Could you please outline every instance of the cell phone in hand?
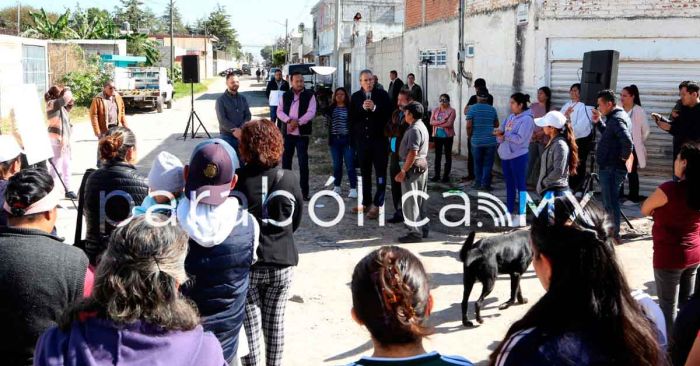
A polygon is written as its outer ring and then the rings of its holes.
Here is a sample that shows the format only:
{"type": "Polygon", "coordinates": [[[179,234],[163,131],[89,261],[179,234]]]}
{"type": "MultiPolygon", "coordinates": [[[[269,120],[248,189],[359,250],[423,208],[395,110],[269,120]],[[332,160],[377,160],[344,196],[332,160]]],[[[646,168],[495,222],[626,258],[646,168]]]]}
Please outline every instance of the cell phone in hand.
{"type": "Polygon", "coordinates": [[[663,116],[658,113],[652,113],[651,116],[655,121],[656,123],[663,122],[670,123],[670,122],[667,118],[663,116]]]}

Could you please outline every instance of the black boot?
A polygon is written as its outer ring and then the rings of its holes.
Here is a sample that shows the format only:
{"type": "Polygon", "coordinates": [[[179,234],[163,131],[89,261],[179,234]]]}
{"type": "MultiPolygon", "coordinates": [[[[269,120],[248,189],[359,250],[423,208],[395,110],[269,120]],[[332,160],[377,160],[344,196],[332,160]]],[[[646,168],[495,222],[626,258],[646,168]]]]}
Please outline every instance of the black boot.
{"type": "Polygon", "coordinates": [[[403,223],[404,221],[402,210],[398,210],[394,213],[393,217],[388,220],[387,221],[387,222],[392,224],[403,223]]]}

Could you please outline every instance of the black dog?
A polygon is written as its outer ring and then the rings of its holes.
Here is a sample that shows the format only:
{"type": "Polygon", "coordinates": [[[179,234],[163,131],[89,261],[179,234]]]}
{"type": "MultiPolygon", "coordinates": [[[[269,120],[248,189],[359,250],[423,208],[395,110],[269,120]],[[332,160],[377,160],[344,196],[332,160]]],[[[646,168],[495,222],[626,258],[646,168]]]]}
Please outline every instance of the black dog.
{"type": "Polygon", "coordinates": [[[463,297],[461,305],[463,325],[467,327],[474,326],[467,316],[468,306],[468,300],[474,284],[477,279],[483,286],[481,295],[475,303],[476,322],[483,323],[480,313],[484,300],[492,291],[498,274],[509,274],[511,278],[511,295],[508,301],[499,306],[500,310],[506,309],[515,303],[516,298],[521,305],[527,303],[527,299],[523,298],[520,286],[520,277],[528,268],[532,260],[532,253],[529,242],[529,231],[519,230],[499,236],[485,238],[474,243],[475,232],[471,232],[462,247],[459,257],[463,264],[464,271],[463,276],[463,297]]]}

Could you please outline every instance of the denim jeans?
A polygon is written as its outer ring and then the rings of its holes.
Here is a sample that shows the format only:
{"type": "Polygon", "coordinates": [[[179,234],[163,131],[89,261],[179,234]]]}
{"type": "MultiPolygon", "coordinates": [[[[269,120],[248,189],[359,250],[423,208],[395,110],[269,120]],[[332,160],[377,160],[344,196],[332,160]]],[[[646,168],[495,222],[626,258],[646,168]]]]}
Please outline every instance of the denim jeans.
{"type": "Polygon", "coordinates": [[[300,184],[303,196],[306,197],[309,195],[309,161],[308,156],[309,136],[285,135],[284,138],[284,150],[282,160],[282,165],[283,169],[292,170],[292,163],[295,149],[297,152],[299,167],[300,184]]]}
{"type": "Polygon", "coordinates": [[[519,208],[515,206],[516,197],[519,197],[520,193],[527,190],[526,183],[526,174],[528,158],[528,154],[527,153],[512,159],[502,160],[503,173],[506,185],[507,201],[506,205],[511,214],[518,214],[519,208]]]}
{"type": "Polygon", "coordinates": [[[599,167],[599,177],[602,195],[603,205],[607,213],[612,216],[614,224],[614,236],[619,238],[621,216],[619,198],[620,187],[621,187],[627,174],[627,170],[614,167],[599,167]]]}
{"type": "Polygon", "coordinates": [[[344,160],[350,184],[351,189],[357,189],[357,175],[354,163],[354,157],[355,153],[354,148],[350,145],[349,136],[347,135],[332,135],[329,137],[330,141],[330,147],[333,163],[334,186],[340,187],[341,185],[343,174],[343,162],[344,160]]]}
{"type": "Polygon", "coordinates": [[[475,176],[475,183],[480,186],[486,188],[490,188],[491,184],[493,166],[497,149],[497,145],[481,146],[472,145],[471,148],[472,148],[471,152],[473,156],[473,161],[474,167],[473,172],[475,176]]]}

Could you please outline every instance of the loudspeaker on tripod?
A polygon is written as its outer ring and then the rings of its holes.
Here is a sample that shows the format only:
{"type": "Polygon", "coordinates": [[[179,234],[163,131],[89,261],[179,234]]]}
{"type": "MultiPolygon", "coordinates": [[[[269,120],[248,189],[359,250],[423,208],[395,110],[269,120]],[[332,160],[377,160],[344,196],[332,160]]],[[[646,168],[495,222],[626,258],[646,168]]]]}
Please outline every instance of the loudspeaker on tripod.
{"type": "Polygon", "coordinates": [[[598,51],[591,51],[584,54],[582,75],[581,82],[580,98],[583,103],[590,106],[597,106],[597,95],[599,91],[606,89],[611,89],[615,90],[617,82],[619,56],[619,52],[614,50],[600,50],[598,51]]]}
{"type": "Polygon", "coordinates": [[[182,66],[182,78],[184,83],[199,83],[199,61],[197,55],[183,55],[181,60],[182,66]]]}

